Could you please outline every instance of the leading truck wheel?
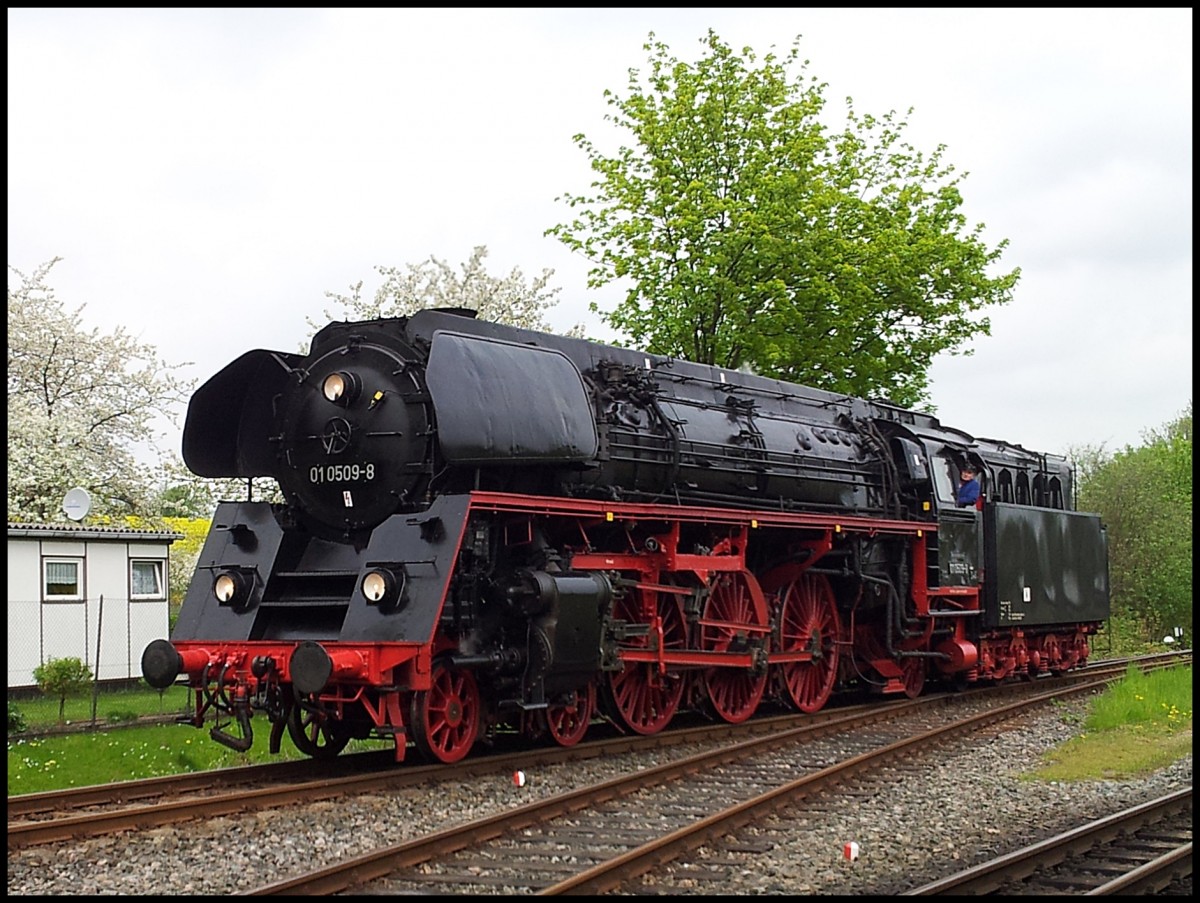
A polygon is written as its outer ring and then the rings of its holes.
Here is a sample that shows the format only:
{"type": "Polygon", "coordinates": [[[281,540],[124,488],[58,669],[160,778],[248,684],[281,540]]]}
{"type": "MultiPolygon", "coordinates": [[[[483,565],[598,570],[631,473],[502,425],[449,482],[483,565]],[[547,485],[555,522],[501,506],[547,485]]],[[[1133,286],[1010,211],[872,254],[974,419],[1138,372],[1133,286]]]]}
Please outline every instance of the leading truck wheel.
{"type": "Polygon", "coordinates": [[[458,762],[467,755],[478,736],[482,705],[477,683],[472,672],[454,669],[438,662],[433,668],[430,689],[414,692],[410,706],[410,722],[416,747],[428,759],[444,763],[458,762]]]}
{"type": "Polygon", "coordinates": [[[300,751],[313,758],[328,759],[336,757],[349,742],[349,735],[336,729],[336,723],[327,717],[322,711],[313,709],[298,703],[291,707],[287,720],[288,732],[293,742],[300,751]]]}

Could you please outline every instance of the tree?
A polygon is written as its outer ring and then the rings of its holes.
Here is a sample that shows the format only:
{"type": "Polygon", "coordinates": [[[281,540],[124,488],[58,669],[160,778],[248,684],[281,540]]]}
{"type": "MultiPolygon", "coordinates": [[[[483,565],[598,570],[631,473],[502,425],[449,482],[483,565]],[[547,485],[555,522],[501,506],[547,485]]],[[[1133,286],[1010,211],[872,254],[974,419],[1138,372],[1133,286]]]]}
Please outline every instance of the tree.
{"type": "Polygon", "coordinates": [[[710,30],[706,54],[695,66],[680,62],[650,33],[648,83],[632,68],[625,98],[608,91],[609,120],[632,134],[635,144],[607,157],[583,133],[574,137],[597,175],[593,195],[562,195],[577,218],[546,230],[592,262],[588,286],[598,288],[620,279],[630,286],[613,311],[591,308],[640,349],[730,368],[749,365],[758,373],[859,396],[882,395],[909,407],[928,400],[928,369],[937,354],[970,354],[968,339],[990,333],[990,322],[978,312],[1009,301],[1020,270],[989,277],[1008,240],[989,250],[981,240],[982,224],[967,232],[956,170],[943,162],[944,145],[926,155],[903,140],[908,117],[859,115],[848,98],[844,131],[830,134],[820,122],[826,85],[804,80],[806,60],[793,81],[787,71],[799,61],[798,38],[782,63],[771,52],[758,68],[750,47],[739,57],[710,30]]]}
{"type": "Polygon", "coordinates": [[[131,450],[141,445],[161,455],[152,425],[159,415],[172,420],[191,385],[175,374],[179,366],[162,363],[153,347],[137,340],[122,328],[107,334],[82,327],[81,307],[67,311],[46,280],[59,258],[52,259],[28,276],[10,266],[8,296],[8,369],[7,398],[9,413],[8,484],[8,518],[35,522],[61,520],[60,505],[67,490],[78,484],[93,493],[95,515],[151,514],[154,510],[153,479],[147,479],[147,467],[138,463],[131,450]]]}
{"type": "Polygon", "coordinates": [[[92,670],[76,657],[60,658],[51,658],[34,668],[33,676],[40,690],[47,695],[58,697],[60,703],[57,723],[62,724],[65,720],[65,703],[67,698],[81,693],[86,690],[93,678],[92,670]]]}
{"type": "MultiPolygon", "coordinates": [[[[438,307],[461,307],[477,311],[480,318],[541,331],[551,331],[545,319],[545,311],[556,303],[560,287],[549,288],[549,280],[554,271],[548,268],[527,284],[525,275],[516,267],[504,279],[486,273],[483,262],[488,253],[486,246],[475,246],[469,260],[462,265],[460,275],[447,263],[432,256],[418,264],[407,264],[404,269],[381,266],[375,268],[385,279],[370,300],[362,297],[362,280],[351,287],[349,296],[327,291],[326,296],[342,306],[341,315],[325,312],[327,319],[345,318],[351,320],[408,316],[422,309],[438,307]]],[[[315,329],[324,326],[309,319],[308,324],[315,329]]],[[[571,333],[579,334],[582,327],[575,327],[571,333]]]]}
{"type": "Polygon", "coordinates": [[[1078,508],[1099,513],[1106,527],[1109,545],[1110,584],[1115,614],[1137,620],[1155,640],[1177,626],[1183,627],[1187,636],[1192,637],[1192,406],[1190,401],[1180,416],[1159,429],[1146,432],[1142,447],[1128,447],[1110,457],[1101,450],[1087,449],[1073,452],[1080,475],[1078,508]]]}

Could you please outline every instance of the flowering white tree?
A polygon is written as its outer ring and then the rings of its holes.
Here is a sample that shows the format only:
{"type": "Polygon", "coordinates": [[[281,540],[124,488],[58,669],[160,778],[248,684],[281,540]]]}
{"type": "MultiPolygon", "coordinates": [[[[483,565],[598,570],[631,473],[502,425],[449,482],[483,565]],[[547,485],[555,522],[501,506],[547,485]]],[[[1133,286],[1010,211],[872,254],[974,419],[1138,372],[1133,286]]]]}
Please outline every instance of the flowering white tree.
{"type": "MultiPolygon", "coordinates": [[[[545,310],[558,303],[559,287],[548,287],[553,270],[545,268],[541,275],[528,282],[519,268],[514,268],[506,277],[500,278],[487,273],[483,262],[488,253],[486,246],[478,245],[457,273],[447,262],[432,256],[418,264],[407,264],[404,268],[377,266],[376,270],[385,279],[372,298],[362,297],[362,281],[351,287],[349,296],[327,291],[326,296],[342,306],[341,313],[324,312],[328,319],[362,320],[375,318],[408,316],[421,309],[441,307],[460,307],[475,310],[481,319],[542,331],[553,331],[545,319],[545,310]]],[[[582,326],[575,326],[567,334],[582,335],[582,326]]],[[[324,326],[309,319],[308,324],[315,329],[324,326]]]]}
{"type": "Polygon", "coordinates": [[[53,258],[28,276],[10,265],[8,291],[8,366],[7,399],[9,416],[7,504],[9,520],[40,522],[62,520],[60,507],[67,489],[79,485],[92,493],[94,515],[157,515],[163,456],[153,424],[160,415],[174,421],[178,405],[187,397],[192,385],[174,372],[183,365],[169,365],[160,360],[154,347],[137,340],[122,327],[108,334],[82,326],[82,306],[68,312],[47,282],[48,274],[61,258],[53,258]],[[159,458],[158,464],[140,464],[133,451],[140,446],[159,458]]]}

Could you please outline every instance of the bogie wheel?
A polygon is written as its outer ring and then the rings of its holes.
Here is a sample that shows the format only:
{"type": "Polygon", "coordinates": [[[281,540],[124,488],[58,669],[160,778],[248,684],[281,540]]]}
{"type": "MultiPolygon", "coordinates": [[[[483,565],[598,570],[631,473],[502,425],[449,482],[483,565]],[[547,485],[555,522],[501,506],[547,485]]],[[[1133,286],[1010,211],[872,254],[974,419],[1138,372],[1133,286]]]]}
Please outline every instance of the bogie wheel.
{"type": "MultiPolygon", "coordinates": [[[[763,618],[764,606],[755,602],[754,593],[761,595],[756,579],[748,572],[726,572],[718,575],[713,582],[705,605],[700,634],[700,649],[711,652],[745,652],[752,636],[742,625],[766,628],[763,618]]],[[[716,715],[728,723],[740,723],[754,714],[764,694],[768,679],[767,668],[760,668],[757,672],[745,667],[713,667],[705,670],[702,678],[709,704],[716,715]]],[[[766,635],[763,630],[755,632],[754,637],[766,635]]]]}
{"type": "Polygon", "coordinates": [[[295,746],[303,753],[311,757],[321,759],[330,759],[336,757],[348,743],[350,738],[349,733],[338,729],[335,721],[327,717],[323,711],[298,703],[290,707],[287,719],[288,732],[295,746]]]}
{"type": "Polygon", "coordinates": [[[780,635],[780,653],[807,651],[811,656],[810,660],[783,663],[777,666],[778,677],[788,701],[802,712],[811,714],[820,710],[830,698],[837,680],[840,658],[839,638],[841,627],[833,590],[826,576],[815,574],[805,574],[781,590],[780,635]]]}
{"type": "Polygon", "coordinates": [[[1059,674],[1065,670],[1061,645],[1057,636],[1049,633],[1044,639],[1042,645],[1042,651],[1044,666],[1053,674],[1059,674]]]}
{"type": "MultiPolygon", "coordinates": [[[[677,712],[685,687],[683,675],[659,672],[657,664],[650,662],[627,662],[620,671],[611,672],[604,683],[605,707],[616,721],[633,732],[644,735],[654,734],[664,729],[677,712]]],[[[662,633],[662,648],[666,650],[686,648],[687,635],[683,604],[680,597],[673,593],[659,592],[656,607],[662,633]]],[[[634,623],[646,621],[638,608],[636,594],[630,593],[614,605],[614,618],[634,623]]],[[[651,637],[634,637],[629,644],[636,648],[651,648],[651,637]]]]}
{"type": "Polygon", "coordinates": [[[915,699],[920,696],[924,689],[927,675],[927,659],[919,656],[906,657],[901,660],[901,665],[903,673],[902,678],[905,696],[911,699],[915,699]]]}
{"type": "Polygon", "coordinates": [[[568,747],[577,744],[585,735],[596,708],[596,689],[594,683],[590,682],[577,690],[570,702],[549,705],[543,715],[547,732],[558,745],[568,747]]]}
{"type": "Polygon", "coordinates": [[[482,701],[476,680],[472,672],[450,668],[442,663],[435,663],[431,676],[431,689],[414,692],[410,704],[409,720],[417,749],[425,758],[442,763],[452,763],[463,759],[470,751],[477,738],[481,721],[482,701]]]}

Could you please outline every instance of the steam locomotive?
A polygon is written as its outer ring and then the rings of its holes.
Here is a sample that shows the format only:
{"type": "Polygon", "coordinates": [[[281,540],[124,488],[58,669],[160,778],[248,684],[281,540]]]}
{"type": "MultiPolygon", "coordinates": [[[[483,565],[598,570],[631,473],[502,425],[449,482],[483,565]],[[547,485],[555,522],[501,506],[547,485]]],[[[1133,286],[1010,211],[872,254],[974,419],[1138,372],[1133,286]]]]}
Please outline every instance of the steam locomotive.
{"type": "Polygon", "coordinates": [[[270,750],[278,753],[285,730],[301,752],[334,757],[355,737],[391,740],[399,762],[412,747],[429,761],[453,762],[504,732],[529,742],[578,743],[596,718],[638,735],[659,732],[684,710],[737,724],[767,703],[815,713],[838,691],[854,687],[916,698],[930,680],[952,686],[1067,670],[1082,664],[1109,611],[1106,535],[1098,516],[1074,511],[1073,475],[1066,459],[945,427],[932,415],[744,373],[480,320],[467,310],[425,310],[406,318],[330,323],[314,337],[308,355],[253,349],[202,384],[190,401],[183,437],[184,461],[200,477],[274,477],[285,500],[221,502],[170,639],[151,642],[141,660],[146,681],[161,689],[184,676],[196,693],[191,722],[236,751],[251,747],[256,712],[270,723],[270,750]],[[956,476],[967,463],[979,469],[983,492],[975,507],[956,507],[956,476]]]}

